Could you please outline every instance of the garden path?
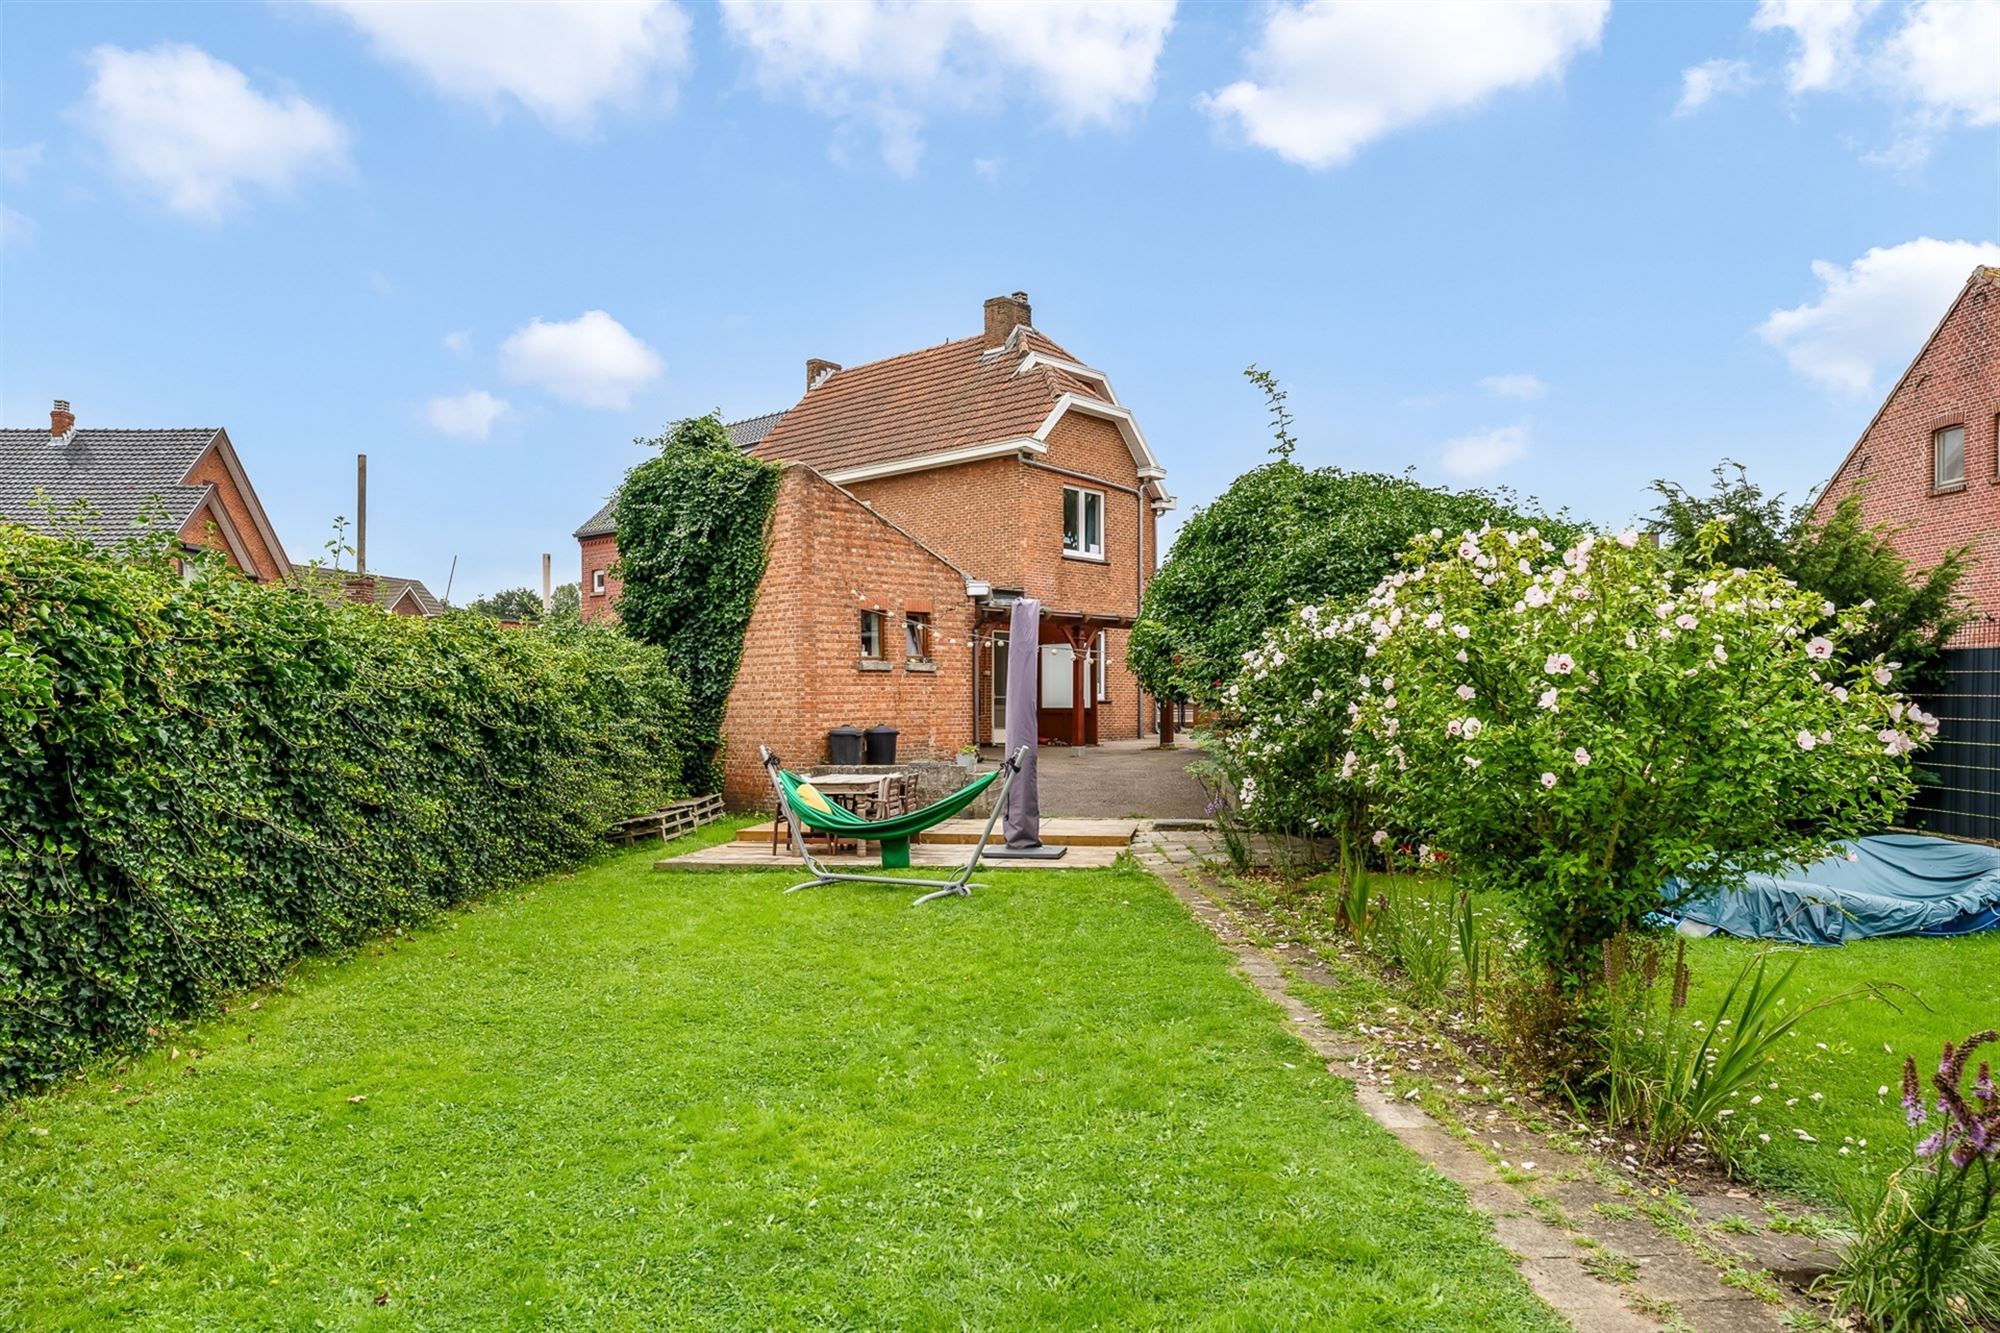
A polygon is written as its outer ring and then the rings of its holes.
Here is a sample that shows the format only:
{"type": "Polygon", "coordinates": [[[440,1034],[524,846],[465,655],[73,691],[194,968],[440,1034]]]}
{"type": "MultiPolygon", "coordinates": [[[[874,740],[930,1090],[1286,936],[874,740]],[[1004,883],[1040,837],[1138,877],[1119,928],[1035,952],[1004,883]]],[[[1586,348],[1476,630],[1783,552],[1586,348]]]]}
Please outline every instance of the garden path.
{"type": "Polygon", "coordinates": [[[1305,945],[1282,942],[1283,928],[1232,897],[1208,867],[1221,860],[1222,848],[1214,833],[1196,829],[1146,830],[1134,849],[1138,856],[1233,955],[1250,984],[1280,1008],[1298,1035],[1337,1074],[1353,1079],[1359,1107],[1466,1193],[1471,1204],[1491,1218],[1497,1240],[1514,1255],[1532,1290],[1584,1333],[1666,1328],[1704,1333],[1774,1333],[1785,1328],[1788,1305],[1772,1276],[1810,1276],[1828,1257],[1801,1239],[1713,1229],[1730,1217],[1769,1221],[1748,1195],[1693,1195],[1678,1213],[1644,1192],[1606,1179],[1602,1161],[1519,1126],[1498,1109],[1485,1112],[1476,1149],[1470,1132],[1432,1117],[1421,1089],[1398,1096],[1380,1069],[1377,1045],[1331,1026],[1294,988],[1333,987],[1340,981],[1305,945]]]}

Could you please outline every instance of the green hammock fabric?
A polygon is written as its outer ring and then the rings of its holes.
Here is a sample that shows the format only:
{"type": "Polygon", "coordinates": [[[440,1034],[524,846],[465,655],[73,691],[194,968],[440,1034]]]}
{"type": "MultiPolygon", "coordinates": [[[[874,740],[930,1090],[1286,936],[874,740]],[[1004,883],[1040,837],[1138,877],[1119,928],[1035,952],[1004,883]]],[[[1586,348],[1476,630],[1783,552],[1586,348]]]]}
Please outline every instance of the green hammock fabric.
{"type": "Polygon", "coordinates": [[[788,806],[803,827],[829,834],[881,842],[883,866],[908,866],[910,837],[957,815],[1001,776],[1001,770],[990,771],[949,796],[920,809],[880,821],[868,821],[828,800],[808,780],[783,769],[776,769],[788,806]]]}

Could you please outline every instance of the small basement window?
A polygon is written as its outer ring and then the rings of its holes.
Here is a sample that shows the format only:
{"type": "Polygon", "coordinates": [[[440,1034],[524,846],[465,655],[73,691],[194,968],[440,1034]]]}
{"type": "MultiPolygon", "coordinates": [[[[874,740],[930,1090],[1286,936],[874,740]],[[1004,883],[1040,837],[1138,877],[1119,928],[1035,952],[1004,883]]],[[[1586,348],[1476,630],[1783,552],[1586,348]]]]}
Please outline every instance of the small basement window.
{"type": "Polygon", "coordinates": [[[881,611],[863,610],[860,614],[860,637],[862,658],[876,660],[883,659],[883,617],[881,611]]]}
{"type": "Polygon", "coordinates": [[[593,594],[600,595],[604,594],[606,590],[606,570],[601,568],[592,571],[591,584],[593,594]]]}
{"type": "Polygon", "coordinates": [[[905,656],[908,661],[927,662],[931,656],[931,628],[929,613],[905,611],[904,616],[905,638],[905,656]]]}
{"type": "Polygon", "coordinates": [[[1101,491],[1065,486],[1063,492],[1064,520],[1064,552],[1075,555],[1102,558],[1104,554],[1103,525],[1104,495],[1101,491]]]}
{"type": "Polygon", "coordinates": [[[1963,425],[1952,425],[1933,432],[1933,489],[1938,491],[1963,487],[1965,480],[1965,430],[1963,425]]]}

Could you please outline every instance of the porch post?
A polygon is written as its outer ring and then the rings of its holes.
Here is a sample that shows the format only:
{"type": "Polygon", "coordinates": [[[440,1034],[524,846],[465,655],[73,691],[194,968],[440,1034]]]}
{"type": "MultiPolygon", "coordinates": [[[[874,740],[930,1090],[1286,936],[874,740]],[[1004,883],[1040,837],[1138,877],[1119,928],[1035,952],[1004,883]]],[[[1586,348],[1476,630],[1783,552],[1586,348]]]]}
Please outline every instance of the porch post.
{"type": "Polygon", "coordinates": [[[1084,754],[1084,647],[1087,622],[1079,622],[1078,626],[1069,631],[1072,649],[1072,752],[1076,755],[1084,754]]]}

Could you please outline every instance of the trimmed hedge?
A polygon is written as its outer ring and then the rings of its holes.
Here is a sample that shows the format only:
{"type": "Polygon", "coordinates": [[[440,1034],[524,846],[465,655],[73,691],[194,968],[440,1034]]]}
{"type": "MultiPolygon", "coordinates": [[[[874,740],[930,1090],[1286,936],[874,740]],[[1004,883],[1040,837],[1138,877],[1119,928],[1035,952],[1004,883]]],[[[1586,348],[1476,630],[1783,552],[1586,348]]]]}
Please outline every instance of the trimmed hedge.
{"type": "Polygon", "coordinates": [[[657,807],[678,792],[688,739],[686,692],[660,652],[603,627],[508,631],[477,615],[402,618],[291,587],[259,587],[206,563],[185,581],[161,560],[108,560],[83,546],[0,525],[0,1097],[46,1085],[96,1053],[140,1044],[155,1024],[199,1012],[233,989],[273,975],[305,950],[355,941],[480,892],[584,860],[611,819],[657,807]]]}

